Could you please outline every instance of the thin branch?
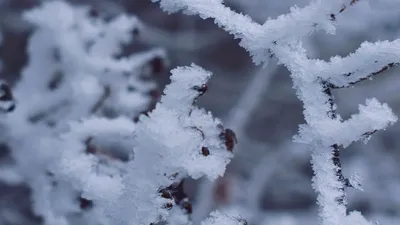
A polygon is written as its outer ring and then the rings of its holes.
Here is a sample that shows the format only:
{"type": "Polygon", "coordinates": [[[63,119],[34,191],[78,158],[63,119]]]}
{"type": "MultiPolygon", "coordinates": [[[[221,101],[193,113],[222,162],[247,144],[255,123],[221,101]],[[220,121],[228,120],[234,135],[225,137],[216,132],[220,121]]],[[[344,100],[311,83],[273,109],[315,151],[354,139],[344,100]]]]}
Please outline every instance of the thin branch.
{"type": "Polygon", "coordinates": [[[95,114],[104,104],[104,103],[106,100],[111,94],[111,89],[109,85],[103,87],[103,93],[99,100],[94,104],[90,111],[92,113],[90,114],[95,114]]]}
{"type": "MultiPolygon", "coordinates": [[[[342,172],[342,168],[340,158],[340,149],[338,145],[339,144],[332,144],[334,145],[330,146],[332,154],[332,161],[336,169],[336,175],[338,179],[338,181],[342,183],[344,185],[339,188],[339,189],[342,195],[337,200],[339,204],[346,205],[345,199],[346,199],[345,189],[346,185],[346,180],[347,180],[344,176],[342,172]]],[[[328,103],[330,107],[330,109],[327,113],[329,118],[334,119],[338,118],[337,117],[337,113],[335,109],[335,107],[334,98],[332,94],[331,89],[327,83],[328,82],[322,82],[322,84],[324,88],[323,92],[328,96],[328,103]]]]}
{"type": "MultiPolygon", "coordinates": [[[[372,77],[380,74],[390,69],[391,68],[396,67],[400,65],[400,63],[394,63],[392,62],[383,67],[377,71],[371,73],[366,76],[361,78],[358,80],[351,82],[350,82],[346,85],[338,86],[333,84],[329,84],[329,87],[333,89],[337,89],[349,87],[358,83],[365,80],[372,78],[372,77]]],[[[349,77],[356,73],[355,72],[351,72],[343,75],[341,76],[349,77]]]]}
{"type": "Polygon", "coordinates": [[[335,21],[336,19],[336,15],[340,13],[342,13],[348,8],[346,7],[352,6],[360,0],[351,0],[349,4],[347,6],[345,5],[342,6],[340,10],[336,13],[331,13],[330,15],[331,21],[335,21]]]}

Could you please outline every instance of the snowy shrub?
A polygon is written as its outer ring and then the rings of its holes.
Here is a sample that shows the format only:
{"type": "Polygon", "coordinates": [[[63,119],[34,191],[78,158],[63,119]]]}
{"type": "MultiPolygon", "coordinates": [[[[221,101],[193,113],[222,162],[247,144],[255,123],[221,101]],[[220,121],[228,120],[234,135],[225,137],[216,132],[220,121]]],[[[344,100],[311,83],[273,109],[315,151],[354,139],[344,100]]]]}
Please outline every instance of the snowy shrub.
{"type": "MultiPolygon", "coordinates": [[[[246,118],[256,104],[266,79],[262,76],[276,69],[275,62],[288,68],[298,100],[302,101],[305,124],[300,125],[298,133],[293,139],[311,149],[311,161],[314,174],[312,185],[316,194],[321,225],[372,225],[360,212],[350,210],[347,205],[347,188],[362,190],[361,178],[357,173],[347,179],[342,170],[341,150],[358,141],[367,142],[372,135],[396,122],[397,118],[388,105],[371,97],[358,107],[358,112],[346,119],[338,113],[333,91],[350,87],[400,65],[400,39],[390,41],[364,42],[357,50],[345,57],[335,56],[327,60],[315,58],[308,38],[318,32],[333,36],[338,28],[349,30],[359,26],[359,31],[369,29],[369,24],[398,19],[394,9],[385,19],[373,14],[368,1],[350,0],[313,0],[306,6],[307,1],[284,1],[286,5],[301,4],[290,8],[290,12],[268,20],[261,24],[255,21],[265,21],[264,7],[274,5],[268,9],[269,15],[284,4],[269,1],[221,0],[155,0],[163,10],[173,13],[181,10],[188,15],[198,15],[203,19],[213,19],[217,25],[234,36],[249,54],[255,64],[265,66],[250,82],[249,91],[245,90],[225,123],[234,130],[227,128],[209,112],[197,106],[198,99],[207,92],[211,73],[194,64],[178,67],[172,70],[170,80],[163,93],[159,94],[155,76],[166,69],[166,54],[164,50],[156,48],[147,51],[131,53],[126,51],[126,46],[141,39],[148,39],[140,35],[166,34],[156,29],[148,29],[138,18],[122,13],[114,17],[103,17],[92,7],[74,6],[65,1],[47,1],[23,13],[23,19],[34,27],[28,42],[27,52],[29,60],[14,85],[0,81],[0,137],[2,146],[10,150],[11,160],[1,164],[0,180],[10,186],[26,186],[30,189],[31,209],[42,224],[51,225],[83,224],[88,225],[153,225],[157,223],[180,225],[194,224],[211,225],[248,225],[247,218],[264,224],[291,225],[310,224],[303,214],[266,213],[264,218],[257,218],[260,208],[258,204],[263,182],[279,170],[296,160],[304,160],[306,150],[291,143],[283,143],[284,153],[271,153],[263,157],[246,180],[230,174],[221,179],[232,158],[237,142],[235,131],[242,137],[246,118]],[[183,187],[187,179],[215,181],[215,191],[201,189],[194,206],[183,187]],[[341,18],[353,16],[348,11],[353,8],[358,10],[356,22],[345,24],[341,18]],[[235,12],[227,4],[239,8],[255,17],[235,12]],[[359,19],[368,12],[372,13],[367,22],[359,19]],[[202,207],[202,201],[212,206],[202,207]],[[211,204],[207,198],[215,198],[211,204]]],[[[201,40],[193,48],[185,38],[194,34],[189,32],[177,38],[183,42],[173,45],[172,49],[195,49],[211,45],[215,40],[201,40]]],[[[380,0],[372,4],[390,6],[394,1],[380,0]]],[[[148,36],[149,42],[158,38],[148,36]]]]}
{"type": "Polygon", "coordinates": [[[62,1],[50,1],[25,13],[24,17],[37,27],[29,40],[29,62],[12,91],[7,83],[1,83],[1,111],[10,113],[1,117],[2,132],[1,139],[10,149],[14,163],[2,167],[1,180],[11,185],[25,184],[30,187],[34,214],[42,219],[44,224],[54,225],[79,224],[149,224],[168,219],[172,223],[179,221],[186,224],[192,211],[192,207],[182,188],[184,177],[191,177],[195,179],[205,176],[212,180],[222,176],[231,157],[236,138],[232,130],[224,128],[221,122],[210,113],[195,106],[197,99],[207,91],[207,82],[212,74],[195,65],[173,69],[170,83],[157,105],[156,85],[151,76],[162,69],[165,53],[158,49],[126,56],[122,52],[122,45],[133,40],[142,27],[136,18],[122,15],[108,21],[98,18],[88,7],[74,7],[62,1]],[[13,112],[16,100],[17,106],[13,112]]]}

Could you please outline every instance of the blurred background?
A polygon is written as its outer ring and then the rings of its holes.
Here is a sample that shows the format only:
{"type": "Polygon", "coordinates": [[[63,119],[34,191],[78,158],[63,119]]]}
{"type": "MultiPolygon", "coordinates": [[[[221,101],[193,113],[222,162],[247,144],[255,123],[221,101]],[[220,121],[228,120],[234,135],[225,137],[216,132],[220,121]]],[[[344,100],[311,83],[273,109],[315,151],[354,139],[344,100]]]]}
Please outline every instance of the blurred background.
{"type": "MultiPolygon", "coordinates": [[[[134,14],[144,24],[138,39],[125,47],[125,52],[135,52],[155,47],[162,47],[167,53],[168,68],[156,77],[160,89],[169,82],[169,70],[177,66],[189,65],[193,62],[214,73],[208,91],[199,101],[199,105],[210,111],[236,132],[239,142],[234,151],[235,156],[225,176],[213,184],[203,180],[185,182],[185,190],[193,202],[193,223],[198,224],[214,208],[237,213],[255,224],[314,224],[317,216],[316,196],[311,185],[312,172],[310,162],[310,152],[305,145],[292,143],[292,137],[297,133],[298,125],[303,123],[302,106],[296,96],[287,70],[273,59],[266,66],[255,66],[245,50],[238,46],[238,41],[215,25],[212,20],[203,20],[196,16],[188,16],[178,13],[169,15],[149,0],[70,0],[71,4],[91,6],[105,21],[122,13],[134,14]]],[[[348,189],[348,208],[362,211],[368,218],[380,220],[382,224],[400,224],[400,122],[386,130],[373,135],[368,144],[357,143],[342,151],[343,172],[349,177],[357,174],[363,178],[362,184],[364,191],[348,189]]],[[[363,41],[392,40],[400,37],[400,2],[396,0],[361,0],[336,17],[337,34],[332,36],[321,33],[313,34],[304,41],[311,57],[328,60],[332,56],[339,55],[344,56],[354,51],[363,41]]],[[[1,33],[0,58],[0,78],[15,83],[28,61],[27,41],[35,27],[21,18],[21,12],[41,4],[41,0],[0,0],[0,29],[1,33]]],[[[396,115],[400,115],[400,69],[393,68],[371,80],[365,81],[354,87],[334,92],[339,112],[343,118],[347,118],[358,110],[358,105],[373,97],[390,105],[396,115]]],[[[309,0],[224,0],[235,11],[250,15],[258,23],[290,11],[291,6],[303,7],[309,0]]],[[[9,214],[9,210],[16,210],[27,219],[22,224],[40,224],[40,220],[31,213],[28,187],[2,184],[0,188],[0,215],[2,224],[16,224],[9,214]]],[[[4,147],[0,154],[5,160],[8,153],[4,147]]]]}

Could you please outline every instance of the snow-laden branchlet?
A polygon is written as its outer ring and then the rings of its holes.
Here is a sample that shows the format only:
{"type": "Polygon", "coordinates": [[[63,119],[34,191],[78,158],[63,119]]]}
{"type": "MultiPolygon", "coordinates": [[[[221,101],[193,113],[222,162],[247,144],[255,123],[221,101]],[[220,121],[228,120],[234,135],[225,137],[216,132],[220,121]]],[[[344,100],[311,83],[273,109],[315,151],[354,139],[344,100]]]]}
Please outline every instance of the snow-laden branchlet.
{"type": "Polygon", "coordinates": [[[224,131],[220,121],[214,118],[210,113],[198,108],[194,104],[197,98],[204,93],[200,89],[205,86],[211,74],[195,65],[190,67],[180,67],[172,70],[171,83],[166,88],[160,102],[153,111],[140,117],[134,132],[134,156],[127,168],[127,172],[122,181],[124,188],[119,198],[112,204],[107,205],[106,211],[112,216],[113,220],[121,222],[117,224],[147,224],[167,218],[170,209],[166,204],[175,204],[173,200],[160,195],[160,190],[166,188],[188,176],[196,179],[205,176],[213,180],[222,175],[233,154],[226,149],[224,141],[221,135],[224,131]],[[207,148],[207,155],[201,150],[207,148]]]}

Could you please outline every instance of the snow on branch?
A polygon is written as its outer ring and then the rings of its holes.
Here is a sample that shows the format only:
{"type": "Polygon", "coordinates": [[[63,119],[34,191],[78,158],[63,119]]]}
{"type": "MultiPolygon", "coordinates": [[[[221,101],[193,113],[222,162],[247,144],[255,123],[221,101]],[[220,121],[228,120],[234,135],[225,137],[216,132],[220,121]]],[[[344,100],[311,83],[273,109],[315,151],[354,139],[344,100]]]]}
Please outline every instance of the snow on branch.
{"type": "Polygon", "coordinates": [[[167,195],[160,195],[159,191],[172,185],[187,176],[197,179],[203,176],[213,180],[223,175],[226,166],[229,162],[232,154],[225,145],[225,137],[220,135],[227,131],[222,126],[220,121],[213,118],[212,114],[194,106],[196,99],[206,91],[205,86],[211,74],[195,65],[189,67],[182,67],[172,70],[171,84],[166,87],[160,103],[157,104],[155,109],[146,116],[142,114],[136,127],[135,135],[134,160],[128,165],[128,173],[123,179],[125,188],[119,200],[115,202],[118,207],[107,210],[113,212],[113,218],[121,220],[121,224],[127,224],[134,221],[144,224],[152,223],[166,218],[170,207],[176,203],[167,195]],[[136,212],[136,216],[131,215],[131,211],[136,212]]]}
{"type": "MultiPolygon", "coordinates": [[[[106,158],[108,164],[118,163],[119,161],[114,159],[110,153],[91,150],[88,142],[88,138],[101,138],[103,143],[108,142],[115,141],[116,138],[128,140],[130,145],[134,143],[132,137],[134,130],[134,125],[130,119],[122,117],[111,119],[91,117],[80,122],[70,123],[70,128],[69,132],[62,135],[61,138],[60,154],[58,162],[54,164],[52,171],[58,175],[61,179],[65,179],[76,187],[82,191],[82,195],[87,197],[94,198],[92,196],[108,201],[122,189],[118,176],[122,176],[116,172],[109,174],[99,174],[93,173],[92,169],[101,166],[101,158],[95,156],[98,154],[103,154],[103,162],[106,158]]],[[[113,168],[118,168],[120,165],[114,165],[113,168]]]]}
{"type": "MultiPolygon", "coordinates": [[[[384,72],[393,67],[400,65],[400,40],[399,39],[392,41],[383,41],[372,43],[364,42],[356,52],[344,58],[334,57],[330,60],[330,64],[327,69],[323,69],[324,73],[323,75],[330,83],[332,88],[339,88],[348,87],[357,83],[363,80],[371,78],[384,72]]],[[[317,74],[323,71],[316,71],[317,74]]]]}
{"type": "Polygon", "coordinates": [[[241,39],[240,45],[248,51],[253,58],[253,62],[257,65],[267,60],[270,55],[270,49],[274,47],[277,43],[286,43],[291,40],[301,38],[308,35],[317,30],[324,30],[329,33],[335,33],[335,28],[330,19],[332,12],[342,8],[349,0],[327,1],[322,0],[314,1],[309,5],[301,9],[292,6],[290,14],[282,15],[275,19],[268,20],[262,25],[255,22],[249,17],[233,11],[224,5],[222,0],[151,0],[154,2],[160,2],[160,7],[169,12],[176,12],[181,10],[190,15],[197,14],[204,19],[210,18],[214,19],[216,24],[235,36],[235,38],[241,39]]]}
{"type": "Polygon", "coordinates": [[[360,140],[368,140],[372,134],[379,130],[383,130],[389,125],[394,124],[397,120],[397,116],[395,116],[387,104],[381,104],[375,99],[368,99],[365,105],[359,105],[359,114],[352,115],[352,117],[346,121],[326,119],[325,120],[316,121],[312,124],[300,126],[299,136],[296,136],[296,140],[300,142],[310,144],[314,139],[317,136],[328,145],[338,144],[346,147],[353,142],[360,140]]]}

